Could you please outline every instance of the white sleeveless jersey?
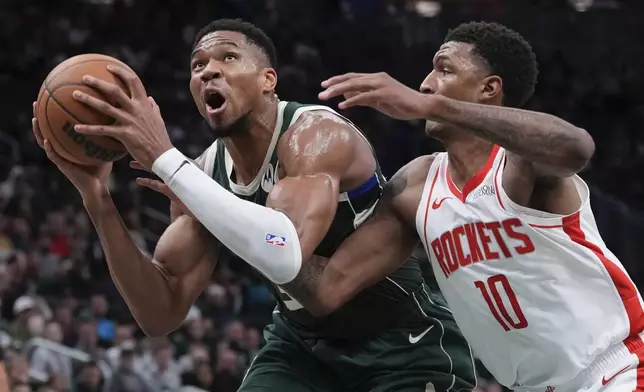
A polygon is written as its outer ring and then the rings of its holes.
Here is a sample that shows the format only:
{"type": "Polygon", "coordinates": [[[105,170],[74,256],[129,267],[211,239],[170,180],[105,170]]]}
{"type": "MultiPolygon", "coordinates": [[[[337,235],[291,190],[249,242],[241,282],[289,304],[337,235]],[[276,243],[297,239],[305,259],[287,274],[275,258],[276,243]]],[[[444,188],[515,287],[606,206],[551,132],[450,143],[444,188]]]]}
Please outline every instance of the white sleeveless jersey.
{"type": "Polygon", "coordinates": [[[598,231],[590,206],[588,188],[580,177],[573,177],[583,203],[573,215],[563,216],[536,211],[513,203],[503,190],[502,179],[505,151],[496,146],[484,168],[467,183],[461,192],[449,177],[447,153],[438,154],[429,171],[416,218],[417,229],[432,263],[436,278],[462,332],[486,367],[502,384],[511,387],[546,387],[566,383],[587,367],[605,350],[644,329],[644,314],[641,296],[618,259],[607,249],[598,231]]]}

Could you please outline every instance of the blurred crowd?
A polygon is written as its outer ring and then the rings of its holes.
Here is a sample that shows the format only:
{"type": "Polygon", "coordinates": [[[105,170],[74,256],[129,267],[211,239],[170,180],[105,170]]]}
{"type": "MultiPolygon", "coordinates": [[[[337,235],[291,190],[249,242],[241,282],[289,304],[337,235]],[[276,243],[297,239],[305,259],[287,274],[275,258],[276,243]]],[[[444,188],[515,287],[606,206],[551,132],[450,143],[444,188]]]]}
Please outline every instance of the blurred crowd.
{"type": "MultiPolygon", "coordinates": [[[[439,10],[434,3],[400,0],[94,0],[54,2],[31,0],[6,0],[0,3],[0,82],[2,109],[0,127],[0,338],[14,391],[105,391],[112,392],[175,391],[188,387],[220,392],[235,391],[261,340],[261,330],[268,320],[273,301],[247,266],[221,261],[207,290],[195,305],[181,328],[163,340],[144,338],[110,280],[101,247],[76,192],[48,162],[30,133],[31,105],[45,76],[57,63],[77,53],[98,52],[118,57],[134,68],[160,106],[175,145],[190,156],[197,156],[213,139],[195,109],[188,90],[189,54],[195,32],[214,18],[243,17],[263,28],[274,40],[280,56],[278,95],[283,99],[315,103],[321,79],[347,71],[375,72],[384,70],[410,86],[418,86],[431,67],[431,60],[448,28],[469,20],[496,20],[520,31],[534,46],[540,66],[539,86],[528,107],[558,115],[588,130],[596,140],[597,154],[583,177],[593,186],[593,206],[605,241],[622,260],[637,283],[644,282],[636,256],[644,252],[644,245],[637,238],[644,228],[644,175],[644,73],[644,47],[638,41],[644,34],[644,2],[596,0],[596,7],[580,14],[563,1],[483,0],[444,1],[439,10]]],[[[150,252],[168,221],[166,200],[132,183],[136,175],[124,160],[115,165],[111,189],[126,223],[140,248],[150,252]]],[[[372,140],[387,176],[416,155],[437,151],[441,147],[423,136],[419,122],[400,123],[362,108],[346,112],[372,140]]],[[[499,385],[484,380],[480,391],[500,391],[499,385]]]]}

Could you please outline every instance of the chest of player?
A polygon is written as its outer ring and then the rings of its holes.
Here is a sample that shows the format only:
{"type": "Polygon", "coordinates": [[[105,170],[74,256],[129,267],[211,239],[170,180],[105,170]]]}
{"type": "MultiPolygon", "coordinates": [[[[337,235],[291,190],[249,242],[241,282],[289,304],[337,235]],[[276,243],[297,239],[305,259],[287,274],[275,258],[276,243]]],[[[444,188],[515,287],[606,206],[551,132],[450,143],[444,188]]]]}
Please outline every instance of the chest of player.
{"type": "Polygon", "coordinates": [[[515,261],[536,251],[535,242],[531,237],[532,231],[529,226],[517,216],[512,215],[502,208],[498,200],[496,186],[492,172],[476,187],[464,195],[455,194],[448,183],[449,179],[436,172],[437,178],[424,203],[419,210],[419,227],[424,231],[420,232],[429,254],[436,267],[438,275],[447,280],[461,269],[470,269],[473,273],[479,269],[495,269],[494,263],[515,261]]]}
{"type": "MultiPolygon", "coordinates": [[[[245,186],[239,185],[235,185],[235,174],[231,167],[227,168],[224,158],[215,165],[215,169],[212,175],[213,179],[223,187],[240,198],[260,205],[266,205],[267,198],[274,185],[284,176],[283,169],[279,164],[277,156],[273,156],[270,161],[265,164],[252,182],[245,186]]],[[[226,154],[223,151],[221,155],[226,154]]]]}

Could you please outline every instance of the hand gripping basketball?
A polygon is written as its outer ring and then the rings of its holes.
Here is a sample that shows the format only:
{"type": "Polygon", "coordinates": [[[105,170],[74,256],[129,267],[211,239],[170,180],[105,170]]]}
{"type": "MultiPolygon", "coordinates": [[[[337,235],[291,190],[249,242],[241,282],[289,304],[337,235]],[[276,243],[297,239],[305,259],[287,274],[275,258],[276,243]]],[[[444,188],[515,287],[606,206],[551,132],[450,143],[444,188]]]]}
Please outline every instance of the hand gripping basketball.
{"type": "Polygon", "coordinates": [[[99,195],[102,192],[107,190],[107,183],[113,164],[109,162],[98,165],[80,165],[69,161],[59,155],[52,147],[49,141],[42,136],[36,117],[36,102],[32,104],[34,116],[32,119],[32,129],[36,140],[39,146],[44,149],[48,157],[71,182],[76,187],[83,197],[99,195]]]}
{"type": "Polygon", "coordinates": [[[173,148],[158,106],[152,98],[147,96],[146,90],[137,75],[126,69],[118,66],[108,65],[107,70],[115,75],[125,83],[131,93],[131,99],[118,85],[101,80],[89,75],[83,76],[82,81],[109,99],[101,100],[79,90],[73,91],[73,98],[115,119],[116,123],[112,125],[95,125],[79,124],[75,126],[76,132],[88,135],[110,136],[124,144],[132,156],[146,168],[150,169],[153,163],[162,153],[173,148]]]}

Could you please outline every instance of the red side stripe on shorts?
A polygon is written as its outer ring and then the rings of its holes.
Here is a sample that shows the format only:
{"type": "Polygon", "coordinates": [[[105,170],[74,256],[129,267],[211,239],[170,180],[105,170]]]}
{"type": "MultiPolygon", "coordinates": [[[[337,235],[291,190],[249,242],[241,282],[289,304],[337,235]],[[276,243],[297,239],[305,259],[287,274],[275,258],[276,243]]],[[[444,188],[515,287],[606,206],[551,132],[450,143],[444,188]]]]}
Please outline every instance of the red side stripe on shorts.
{"type": "Polygon", "coordinates": [[[640,392],[644,391],[644,342],[639,335],[635,335],[630,337],[624,341],[629,353],[637,355],[639,362],[637,368],[636,388],[632,392],[640,392]]]}

